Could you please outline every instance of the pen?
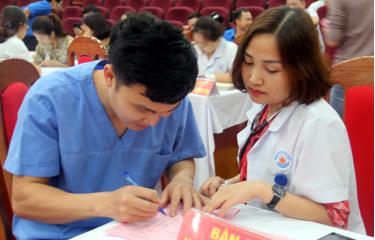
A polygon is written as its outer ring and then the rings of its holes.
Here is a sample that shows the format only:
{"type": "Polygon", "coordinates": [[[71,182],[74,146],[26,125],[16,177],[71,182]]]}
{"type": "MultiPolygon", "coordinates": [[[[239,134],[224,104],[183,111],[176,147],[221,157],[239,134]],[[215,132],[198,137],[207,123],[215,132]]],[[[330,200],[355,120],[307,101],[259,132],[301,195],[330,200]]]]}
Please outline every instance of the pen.
{"type": "MultiPolygon", "coordinates": [[[[140,186],[131,176],[128,172],[124,172],[123,174],[125,177],[125,178],[127,181],[128,182],[132,185],[135,186],[140,186]]],[[[164,210],[164,209],[160,207],[160,208],[157,210],[161,213],[165,215],[167,215],[164,210]]]]}

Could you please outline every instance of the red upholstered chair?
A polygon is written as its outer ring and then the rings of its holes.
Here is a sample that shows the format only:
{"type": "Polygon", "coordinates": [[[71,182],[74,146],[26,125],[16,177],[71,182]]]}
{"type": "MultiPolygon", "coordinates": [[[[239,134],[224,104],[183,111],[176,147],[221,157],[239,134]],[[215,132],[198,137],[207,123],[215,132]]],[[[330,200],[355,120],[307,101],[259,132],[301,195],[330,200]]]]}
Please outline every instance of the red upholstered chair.
{"type": "Polygon", "coordinates": [[[116,22],[120,20],[122,15],[125,13],[130,12],[135,12],[137,11],[133,8],[128,6],[117,6],[113,8],[110,14],[109,19],[112,20],[116,22]]]}
{"type": "MultiPolygon", "coordinates": [[[[21,59],[8,59],[0,62],[0,95],[1,93],[0,102],[1,100],[0,111],[1,115],[0,120],[0,156],[1,166],[3,166],[7,154],[9,143],[10,143],[17,117],[18,110],[27,91],[29,86],[40,77],[38,70],[30,63],[21,59]]],[[[6,233],[3,237],[0,234],[1,239],[13,239],[11,231],[12,219],[12,212],[10,199],[11,195],[11,184],[12,176],[7,172],[1,169],[0,174],[0,213],[1,221],[6,233]]]]}
{"type": "Polygon", "coordinates": [[[111,11],[114,7],[118,6],[125,5],[125,2],[127,1],[123,0],[105,0],[104,4],[104,8],[105,7],[111,11]]]}
{"type": "Polygon", "coordinates": [[[176,7],[189,7],[193,10],[197,12],[200,11],[201,7],[201,1],[199,0],[177,0],[177,2],[175,4],[176,7]]]}
{"type": "Polygon", "coordinates": [[[17,1],[13,1],[13,4],[15,4],[21,7],[25,6],[33,2],[37,1],[39,0],[17,0],[19,1],[15,0],[17,1]]]}
{"type": "Polygon", "coordinates": [[[225,8],[229,10],[233,9],[232,8],[232,0],[202,0],[202,8],[210,6],[217,6],[225,8]]]}
{"type": "Polygon", "coordinates": [[[14,5],[14,1],[12,0],[4,0],[0,1],[0,10],[1,12],[2,8],[6,6],[7,5],[14,5]]]}
{"type": "Polygon", "coordinates": [[[69,18],[64,18],[62,22],[63,24],[63,28],[65,32],[66,32],[71,36],[75,36],[74,29],[74,25],[76,24],[80,24],[81,22],[81,18],[73,17],[67,17],[69,18]]]}
{"type": "Polygon", "coordinates": [[[101,6],[95,6],[100,12],[103,16],[107,17],[109,14],[109,9],[105,8],[107,7],[101,6]]]}
{"type": "Polygon", "coordinates": [[[250,12],[252,16],[253,20],[258,16],[264,11],[264,8],[263,7],[253,6],[245,6],[240,8],[248,9],[250,12]]]}
{"type": "Polygon", "coordinates": [[[161,8],[162,9],[166,12],[169,8],[173,6],[174,2],[174,0],[150,0],[148,6],[157,7],[161,8]]]}
{"type": "Polygon", "coordinates": [[[345,96],[345,109],[344,120],[348,133],[351,145],[356,175],[357,191],[360,210],[366,229],[368,235],[374,236],[374,90],[373,86],[357,86],[347,89],[345,96]]]}
{"type": "Polygon", "coordinates": [[[165,20],[174,21],[178,21],[182,23],[183,25],[187,24],[187,17],[194,12],[191,8],[187,7],[172,7],[166,12],[165,19],[165,20]]]}
{"type": "MultiPolygon", "coordinates": [[[[10,83],[10,85],[4,89],[1,95],[1,106],[3,122],[2,121],[3,129],[2,134],[5,135],[6,145],[3,147],[6,151],[3,156],[5,156],[10,142],[17,119],[18,110],[27,91],[28,91],[28,86],[20,82],[10,83]]],[[[4,171],[0,171],[0,186],[1,190],[0,197],[0,204],[1,218],[6,234],[5,238],[4,235],[1,239],[9,239],[9,240],[13,239],[11,228],[12,218],[11,202],[10,198],[11,194],[10,190],[11,186],[11,175],[4,171]]],[[[2,167],[4,159],[2,159],[2,167]]]]}
{"type": "Polygon", "coordinates": [[[16,82],[8,86],[3,92],[1,96],[2,100],[2,108],[3,114],[4,126],[7,142],[10,143],[17,118],[17,113],[25,95],[28,90],[28,85],[27,87],[24,83],[16,82]]]}
{"type": "Polygon", "coordinates": [[[80,64],[88,62],[95,60],[93,59],[89,56],[83,55],[82,55],[78,57],[78,64],[80,64]]]}
{"type": "Polygon", "coordinates": [[[83,13],[83,11],[82,7],[74,6],[66,6],[68,7],[64,8],[63,17],[63,19],[70,17],[72,17],[81,18],[83,13]]]}
{"type": "Polygon", "coordinates": [[[64,8],[71,5],[72,4],[71,0],[64,0],[62,1],[63,7],[64,8]]]}
{"type": "Polygon", "coordinates": [[[147,6],[147,0],[127,0],[127,1],[126,5],[133,8],[138,11],[141,7],[147,6]]]}
{"type": "Polygon", "coordinates": [[[138,12],[148,12],[152,14],[160,19],[163,19],[164,17],[164,10],[162,8],[154,6],[148,6],[140,8],[138,12]]]}
{"type": "Polygon", "coordinates": [[[237,0],[236,3],[236,7],[235,7],[236,9],[244,7],[254,6],[261,7],[263,8],[264,6],[264,0],[237,0]]]}
{"type": "Polygon", "coordinates": [[[102,0],[84,0],[83,3],[83,7],[84,7],[90,4],[93,5],[98,6],[102,5],[102,0]]]}
{"type": "Polygon", "coordinates": [[[374,121],[373,116],[374,112],[373,93],[374,69],[374,56],[365,56],[351,59],[344,61],[333,66],[331,74],[331,82],[342,86],[345,92],[344,105],[344,120],[347,127],[352,149],[357,181],[358,196],[361,213],[368,234],[373,235],[374,225],[374,217],[373,213],[374,209],[374,192],[373,179],[374,155],[373,129],[374,121]]]}
{"type": "Polygon", "coordinates": [[[223,18],[223,24],[226,26],[229,20],[229,13],[227,9],[222,7],[216,6],[209,6],[201,9],[200,13],[202,14],[200,15],[208,16],[212,14],[210,13],[216,12],[220,14],[223,18]]]}
{"type": "Polygon", "coordinates": [[[279,6],[284,5],[286,4],[286,0],[268,0],[268,8],[276,7],[279,6]]]}

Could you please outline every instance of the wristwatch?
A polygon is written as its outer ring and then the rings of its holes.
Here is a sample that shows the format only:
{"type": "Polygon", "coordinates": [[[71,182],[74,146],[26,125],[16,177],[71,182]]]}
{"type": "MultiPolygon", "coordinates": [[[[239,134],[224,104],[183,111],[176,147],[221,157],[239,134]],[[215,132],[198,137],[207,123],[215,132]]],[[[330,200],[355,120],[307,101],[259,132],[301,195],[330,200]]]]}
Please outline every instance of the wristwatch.
{"type": "Polygon", "coordinates": [[[276,205],[277,205],[281,198],[282,198],[286,195],[286,191],[283,186],[276,184],[274,184],[272,188],[273,193],[273,197],[271,201],[267,204],[265,205],[270,209],[274,209],[276,205]]]}

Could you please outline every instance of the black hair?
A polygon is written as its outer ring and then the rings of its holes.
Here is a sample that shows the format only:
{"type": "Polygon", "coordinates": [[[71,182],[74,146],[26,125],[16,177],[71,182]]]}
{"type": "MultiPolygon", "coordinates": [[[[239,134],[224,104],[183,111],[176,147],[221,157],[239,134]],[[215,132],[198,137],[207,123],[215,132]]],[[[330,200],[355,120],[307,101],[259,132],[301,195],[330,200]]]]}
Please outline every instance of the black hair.
{"type": "Polygon", "coordinates": [[[201,14],[198,12],[194,12],[190,14],[189,14],[187,18],[187,20],[189,20],[193,18],[197,18],[201,17],[201,14]]]}
{"type": "Polygon", "coordinates": [[[99,13],[90,13],[83,17],[83,23],[89,27],[93,32],[93,34],[97,39],[102,40],[108,38],[110,34],[111,28],[107,20],[104,16],[99,13]]]}
{"type": "Polygon", "coordinates": [[[222,24],[224,20],[223,16],[221,16],[217,11],[216,13],[215,11],[211,13],[210,16],[212,19],[222,24]]]}
{"type": "Polygon", "coordinates": [[[109,59],[115,74],[117,81],[117,86],[124,85],[129,86],[139,84],[145,87],[145,95],[152,101],[161,103],[172,104],[181,101],[194,87],[198,73],[197,59],[196,54],[191,44],[185,39],[180,30],[175,27],[166,21],[158,20],[149,13],[141,13],[132,15],[121,21],[113,28],[110,40],[109,55],[109,59]]]}
{"type": "Polygon", "coordinates": [[[63,29],[62,24],[58,16],[52,13],[47,16],[40,16],[36,18],[35,19],[32,24],[32,31],[38,33],[42,34],[49,35],[53,32],[54,32],[57,38],[66,36],[68,34],[63,31],[63,29]]]}
{"type": "Polygon", "coordinates": [[[243,12],[250,12],[249,10],[244,8],[239,8],[241,9],[238,9],[232,12],[232,17],[231,21],[234,22],[236,20],[240,19],[243,12]]]}
{"type": "Polygon", "coordinates": [[[224,31],[222,24],[220,22],[216,21],[211,17],[207,16],[204,16],[199,18],[192,30],[193,34],[196,33],[201,33],[204,38],[209,40],[211,41],[215,41],[223,35],[223,31],[224,31]]]}
{"type": "Polygon", "coordinates": [[[23,24],[27,24],[27,20],[25,15],[21,8],[14,6],[8,5],[10,6],[5,6],[2,11],[0,17],[0,43],[4,42],[9,38],[15,35],[16,35],[19,30],[19,29],[23,24]]]}
{"type": "Polygon", "coordinates": [[[101,12],[96,6],[92,4],[88,4],[85,8],[84,6],[83,13],[83,15],[85,15],[89,13],[101,13],[101,12]]]}

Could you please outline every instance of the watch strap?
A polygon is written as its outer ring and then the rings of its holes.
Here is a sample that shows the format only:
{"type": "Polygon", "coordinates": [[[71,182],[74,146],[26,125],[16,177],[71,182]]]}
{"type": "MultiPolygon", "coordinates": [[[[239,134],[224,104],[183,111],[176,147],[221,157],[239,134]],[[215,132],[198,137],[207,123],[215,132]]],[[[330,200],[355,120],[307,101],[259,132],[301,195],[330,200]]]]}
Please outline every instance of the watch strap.
{"type": "Polygon", "coordinates": [[[272,188],[273,193],[273,197],[271,201],[265,205],[268,207],[268,208],[273,210],[281,199],[282,198],[285,196],[286,192],[286,191],[282,186],[274,184],[272,188]]]}

